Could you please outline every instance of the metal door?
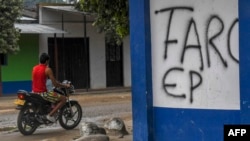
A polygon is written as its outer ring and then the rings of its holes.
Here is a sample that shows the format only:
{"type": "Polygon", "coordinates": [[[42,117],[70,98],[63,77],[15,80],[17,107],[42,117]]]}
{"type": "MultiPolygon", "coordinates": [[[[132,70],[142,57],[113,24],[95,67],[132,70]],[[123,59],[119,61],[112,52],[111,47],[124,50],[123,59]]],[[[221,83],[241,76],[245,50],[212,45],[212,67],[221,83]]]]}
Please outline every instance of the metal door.
{"type": "Polygon", "coordinates": [[[74,85],[76,89],[84,89],[89,88],[89,38],[86,38],[86,47],[84,43],[84,38],[49,38],[48,41],[48,47],[49,55],[51,56],[50,63],[51,67],[53,70],[58,80],[62,80],[66,79],[71,81],[74,85]]]}
{"type": "Polygon", "coordinates": [[[115,44],[107,43],[106,44],[106,79],[107,87],[116,87],[123,86],[123,68],[122,45],[119,46],[115,44]]]}

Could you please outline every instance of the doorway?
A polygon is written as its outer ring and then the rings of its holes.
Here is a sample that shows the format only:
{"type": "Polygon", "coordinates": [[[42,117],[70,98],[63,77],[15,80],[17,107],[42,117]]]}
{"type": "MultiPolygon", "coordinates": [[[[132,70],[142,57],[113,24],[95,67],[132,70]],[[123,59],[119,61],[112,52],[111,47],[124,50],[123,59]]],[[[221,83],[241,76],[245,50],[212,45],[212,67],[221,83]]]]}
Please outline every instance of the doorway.
{"type": "Polygon", "coordinates": [[[89,74],[89,38],[86,38],[86,45],[85,43],[85,39],[83,38],[48,38],[48,52],[51,58],[50,61],[50,66],[52,69],[57,79],[61,81],[66,79],[70,81],[71,81],[75,88],[76,89],[85,89],[90,87],[89,84],[90,84],[89,79],[90,81],[89,74]]]}
{"type": "Polygon", "coordinates": [[[114,43],[107,43],[106,41],[106,81],[107,87],[119,87],[123,86],[123,55],[122,49],[123,51],[123,45],[118,45],[114,43]]]}

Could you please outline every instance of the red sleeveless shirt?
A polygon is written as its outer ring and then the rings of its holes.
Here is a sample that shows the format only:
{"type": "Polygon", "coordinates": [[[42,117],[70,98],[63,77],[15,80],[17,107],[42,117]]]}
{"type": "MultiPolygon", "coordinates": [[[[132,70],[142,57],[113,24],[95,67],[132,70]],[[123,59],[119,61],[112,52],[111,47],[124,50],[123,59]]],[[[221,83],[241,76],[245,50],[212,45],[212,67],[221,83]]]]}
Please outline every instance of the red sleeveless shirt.
{"type": "Polygon", "coordinates": [[[47,78],[45,72],[46,67],[47,69],[47,65],[43,64],[39,64],[39,65],[34,66],[32,72],[32,91],[36,93],[47,92],[46,84],[46,80],[47,78]]]}

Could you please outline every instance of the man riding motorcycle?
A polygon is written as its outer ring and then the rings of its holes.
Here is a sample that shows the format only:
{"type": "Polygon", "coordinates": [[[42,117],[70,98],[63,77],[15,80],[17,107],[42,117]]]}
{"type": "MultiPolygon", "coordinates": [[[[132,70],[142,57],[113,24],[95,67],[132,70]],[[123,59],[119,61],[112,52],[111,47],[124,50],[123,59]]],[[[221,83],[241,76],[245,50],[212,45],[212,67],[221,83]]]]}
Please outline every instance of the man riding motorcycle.
{"type": "Polygon", "coordinates": [[[56,104],[52,111],[47,115],[45,115],[45,118],[51,122],[55,122],[55,120],[54,113],[63,106],[66,102],[66,97],[57,93],[53,91],[48,91],[46,87],[46,80],[49,78],[54,86],[57,87],[68,88],[71,86],[68,84],[63,84],[58,82],[54,77],[52,69],[48,66],[50,57],[49,56],[47,53],[42,53],[40,56],[40,63],[37,65],[33,67],[32,74],[32,92],[40,95],[41,96],[46,100],[56,104]]]}

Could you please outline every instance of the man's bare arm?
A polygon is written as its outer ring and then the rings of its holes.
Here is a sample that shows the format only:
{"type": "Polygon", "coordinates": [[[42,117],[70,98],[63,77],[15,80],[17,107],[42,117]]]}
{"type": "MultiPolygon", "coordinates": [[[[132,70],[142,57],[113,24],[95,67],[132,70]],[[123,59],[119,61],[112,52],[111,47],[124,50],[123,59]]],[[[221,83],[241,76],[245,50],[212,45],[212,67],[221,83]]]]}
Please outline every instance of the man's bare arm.
{"type": "Polygon", "coordinates": [[[65,88],[70,87],[68,85],[64,85],[64,84],[58,82],[55,78],[52,70],[50,69],[52,68],[47,67],[45,71],[46,75],[51,79],[52,83],[55,87],[61,87],[65,88]]]}

